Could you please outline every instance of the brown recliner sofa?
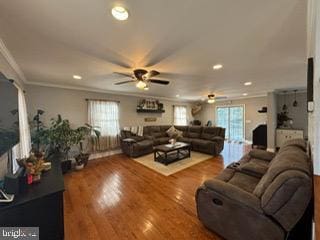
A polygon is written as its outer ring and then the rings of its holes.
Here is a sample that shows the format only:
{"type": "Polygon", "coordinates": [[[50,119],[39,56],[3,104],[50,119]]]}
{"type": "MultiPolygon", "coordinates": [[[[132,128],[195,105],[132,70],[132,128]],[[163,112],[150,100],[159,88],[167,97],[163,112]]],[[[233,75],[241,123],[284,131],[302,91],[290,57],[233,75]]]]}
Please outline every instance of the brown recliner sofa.
{"type": "Polygon", "coordinates": [[[203,185],[199,187],[196,193],[196,200],[198,217],[206,227],[222,236],[227,240],[282,240],[287,239],[291,231],[304,214],[312,198],[312,163],[306,152],[306,145],[305,140],[289,140],[276,154],[260,150],[253,150],[242,158],[238,163],[234,163],[230,165],[215,178],[205,181],[203,185]]]}
{"type": "MultiPolygon", "coordinates": [[[[129,131],[121,130],[121,135],[120,139],[122,151],[126,154],[131,157],[136,157],[144,155],[153,152],[153,146],[169,143],[170,138],[166,132],[172,125],[164,125],[162,126],[145,126],[143,129],[143,137],[136,136],[129,131]]],[[[175,126],[175,128],[182,132],[182,136],[176,140],[183,142],[190,143],[192,150],[205,153],[210,154],[214,156],[218,155],[222,151],[224,146],[225,130],[224,128],[216,127],[185,126],[184,126],[175,126]]]]}

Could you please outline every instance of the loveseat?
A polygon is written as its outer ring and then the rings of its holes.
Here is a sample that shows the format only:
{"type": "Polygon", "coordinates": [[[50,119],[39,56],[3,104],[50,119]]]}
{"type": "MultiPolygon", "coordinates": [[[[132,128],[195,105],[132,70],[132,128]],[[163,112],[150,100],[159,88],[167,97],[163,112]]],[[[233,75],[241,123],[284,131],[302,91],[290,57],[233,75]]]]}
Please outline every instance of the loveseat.
{"type": "MultiPolygon", "coordinates": [[[[242,158],[238,163],[231,164],[216,177],[206,181],[198,189],[196,193],[196,200],[198,217],[206,227],[219,234],[227,240],[283,240],[287,238],[294,227],[304,214],[312,198],[312,164],[306,152],[307,146],[305,141],[296,139],[289,141],[283,145],[277,154],[261,150],[253,150],[242,158]]],[[[302,239],[308,239],[305,235],[302,239]]]]}
{"type": "MultiPolygon", "coordinates": [[[[134,134],[127,130],[121,130],[121,134],[120,138],[121,148],[124,153],[131,157],[137,157],[153,152],[153,146],[169,143],[170,138],[167,132],[171,125],[164,125],[160,126],[147,126],[143,127],[143,136],[138,136],[134,134]]],[[[177,139],[177,141],[185,142],[190,143],[192,150],[205,153],[210,154],[214,156],[218,155],[222,151],[224,146],[225,130],[224,128],[216,127],[185,126],[184,126],[174,126],[177,130],[181,131],[181,135],[177,139]]]]}

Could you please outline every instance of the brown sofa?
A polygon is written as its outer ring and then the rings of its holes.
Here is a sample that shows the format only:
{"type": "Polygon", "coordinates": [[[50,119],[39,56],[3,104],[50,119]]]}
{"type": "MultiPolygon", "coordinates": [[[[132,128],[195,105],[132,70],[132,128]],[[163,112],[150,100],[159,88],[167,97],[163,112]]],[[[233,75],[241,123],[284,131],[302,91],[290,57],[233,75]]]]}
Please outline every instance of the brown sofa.
{"type": "MultiPolygon", "coordinates": [[[[312,164],[306,152],[306,145],[305,140],[289,140],[280,150],[276,155],[272,153],[260,150],[253,150],[242,158],[238,163],[231,164],[215,178],[205,181],[203,185],[199,187],[196,193],[196,200],[198,216],[205,226],[228,240],[283,240],[287,238],[294,227],[304,214],[312,198],[312,164]]],[[[309,239],[304,236],[303,239],[309,239]]]]}
{"type": "MultiPolygon", "coordinates": [[[[170,138],[166,132],[172,125],[164,125],[162,126],[145,126],[143,129],[143,137],[136,136],[129,131],[121,130],[121,135],[120,139],[122,151],[126,154],[131,157],[136,157],[144,155],[153,152],[153,146],[169,143],[170,138]]],[[[178,138],[178,141],[190,143],[192,150],[210,154],[214,156],[218,155],[222,151],[224,146],[225,130],[224,128],[216,127],[185,126],[184,126],[175,126],[175,128],[183,132],[182,137],[178,138]]]]}

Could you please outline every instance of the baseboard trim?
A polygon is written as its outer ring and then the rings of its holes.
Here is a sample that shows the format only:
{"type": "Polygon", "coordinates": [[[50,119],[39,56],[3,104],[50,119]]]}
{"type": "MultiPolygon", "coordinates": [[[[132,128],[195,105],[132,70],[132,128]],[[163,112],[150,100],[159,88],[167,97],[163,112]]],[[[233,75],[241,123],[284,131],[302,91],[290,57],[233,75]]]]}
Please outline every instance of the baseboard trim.
{"type": "Polygon", "coordinates": [[[122,150],[120,149],[114,149],[116,150],[111,150],[103,152],[93,153],[90,155],[89,160],[93,160],[96,159],[110,156],[122,153],[122,150]]]}

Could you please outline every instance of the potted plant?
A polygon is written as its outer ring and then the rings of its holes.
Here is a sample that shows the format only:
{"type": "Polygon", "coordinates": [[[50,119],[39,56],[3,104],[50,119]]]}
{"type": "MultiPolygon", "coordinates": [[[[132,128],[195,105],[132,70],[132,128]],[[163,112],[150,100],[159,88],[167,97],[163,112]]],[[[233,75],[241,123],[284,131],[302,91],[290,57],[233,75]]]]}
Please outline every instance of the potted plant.
{"type": "Polygon", "coordinates": [[[75,130],[75,142],[80,148],[79,154],[75,156],[76,164],[75,168],[77,169],[75,170],[79,170],[83,169],[83,167],[87,165],[90,154],[89,153],[85,153],[83,147],[83,142],[87,137],[90,141],[92,149],[97,148],[98,145],[99,147],[99,141],[101,133],[100,132],[97,128],[97,127],[92,126],[89,124],[85,124],[85,126],[80,127],[75,130]]]}
{"type": "Polygon", "coordinates": [[[61,165],[63,173],[65,173],[71,169],[71,161],[68,154],[71,148],[75,143],[75,138],[74,131],[70,125],[69,120],[65,119],[62,119],[61,115],[58,115],[56,119],[51,119],[51,123],[50,127],[42,131],[42,135],[49,147],[48,151],[47,156],[54,155],[62,159],[61,165]]]}

